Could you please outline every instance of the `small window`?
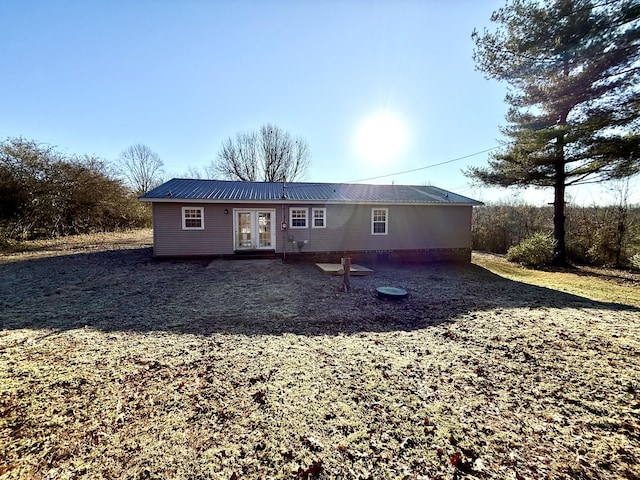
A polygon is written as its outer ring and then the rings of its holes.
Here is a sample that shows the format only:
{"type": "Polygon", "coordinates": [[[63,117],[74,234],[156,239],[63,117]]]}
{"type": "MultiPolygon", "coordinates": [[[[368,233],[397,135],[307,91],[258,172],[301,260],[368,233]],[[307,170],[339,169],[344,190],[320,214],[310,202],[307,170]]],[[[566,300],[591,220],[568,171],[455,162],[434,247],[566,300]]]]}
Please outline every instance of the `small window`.
{"type": "Polygon", "coordinates": [[[326,208],[312,208],[312,228],[326,228],[326,208]]]}
{"type": "Polygon", "coordinates": [[[372,208],[372,214],[371,235],[388,235],[388,208],[372,208]]]}
{"type": "Polygon", "coordinates": [[[290,208],[290,228],[307,228],[307,222],[308,208],[290,208]]]}
{"type": "Polygon", "coordinates": [[[182,207],[182,230],[204,230],[204,207],[182,207]]]}

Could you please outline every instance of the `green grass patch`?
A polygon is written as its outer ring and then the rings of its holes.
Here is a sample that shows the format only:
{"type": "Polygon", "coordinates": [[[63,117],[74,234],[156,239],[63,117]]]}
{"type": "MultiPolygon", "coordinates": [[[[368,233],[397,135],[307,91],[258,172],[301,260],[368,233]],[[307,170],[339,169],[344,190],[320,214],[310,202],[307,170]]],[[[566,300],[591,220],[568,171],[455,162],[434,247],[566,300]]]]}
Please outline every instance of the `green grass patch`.
{"type": "Polygon", "coordinates": [[[541,270],[524,267],[515,263],[508,262],[503,256],[474,252],[472,262],[492,272],[509,279],[546,287],[563,292],[573,293],[600,301],[625,304],[640,307],[640,273],[621,270],[577,266],[570,269],[541,270]]]}

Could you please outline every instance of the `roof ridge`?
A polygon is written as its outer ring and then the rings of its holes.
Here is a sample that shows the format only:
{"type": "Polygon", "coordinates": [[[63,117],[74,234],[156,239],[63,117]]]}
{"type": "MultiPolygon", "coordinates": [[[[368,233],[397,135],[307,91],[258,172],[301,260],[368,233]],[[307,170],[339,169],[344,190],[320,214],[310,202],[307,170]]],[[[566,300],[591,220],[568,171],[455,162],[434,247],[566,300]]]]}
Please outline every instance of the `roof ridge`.
{"type": "Polygon", "coordinates": [[[371,184],[324,182],[248,182],[233,180],[174,178],[139,197],[144,201],[166,201],[177,202],[181,201],[194,202],[200,201],[221,203],[226,202],[312,203],[405,204],[481,205],[481,202],[432,186],[424,186],[397,184],[371,184]],[[286,197],[282,198],[285,191],[286,197]]]}

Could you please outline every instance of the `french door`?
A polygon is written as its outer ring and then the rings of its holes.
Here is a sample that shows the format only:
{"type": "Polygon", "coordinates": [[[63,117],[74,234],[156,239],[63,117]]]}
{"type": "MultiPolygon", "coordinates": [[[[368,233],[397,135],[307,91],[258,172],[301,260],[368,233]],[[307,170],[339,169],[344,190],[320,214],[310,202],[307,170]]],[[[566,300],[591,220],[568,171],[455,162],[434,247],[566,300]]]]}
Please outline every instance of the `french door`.
{"type": "Polygon", "coordinates": [[[237,250],[244,250],[275,249],[275,210],[241,209],[234,209],[234,248],[237,250]]]}

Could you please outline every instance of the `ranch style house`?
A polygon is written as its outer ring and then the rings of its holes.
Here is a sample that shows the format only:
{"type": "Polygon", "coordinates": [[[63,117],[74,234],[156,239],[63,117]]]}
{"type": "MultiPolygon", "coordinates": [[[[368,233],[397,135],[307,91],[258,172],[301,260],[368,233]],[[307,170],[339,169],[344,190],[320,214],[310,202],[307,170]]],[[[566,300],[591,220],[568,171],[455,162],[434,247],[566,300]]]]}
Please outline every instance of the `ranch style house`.
{"type": "Polygon", "coordinates": [[[458,261],[469,262],[471,257],[471,228],[472,208],[481,202],[431,186],[351,184],[338,183],[272,182],[248,182],[174,178],[142,195],[139,200],[152,203],[153,221],[154,255],[160,257],[218,256],[222,257],[257,256],[282,256],[288,258],[318,258],[335,261],[346,255],[358,260],[458,261]]]}

